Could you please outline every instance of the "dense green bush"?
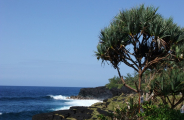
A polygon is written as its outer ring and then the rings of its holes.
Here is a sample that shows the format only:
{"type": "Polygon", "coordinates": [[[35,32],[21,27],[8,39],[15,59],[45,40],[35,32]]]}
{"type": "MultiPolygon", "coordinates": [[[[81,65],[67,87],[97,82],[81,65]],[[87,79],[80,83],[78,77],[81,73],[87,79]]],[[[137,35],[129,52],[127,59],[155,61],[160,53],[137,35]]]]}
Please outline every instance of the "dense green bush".
{"type": "Polygon", "coordinates": [[[142,105],[143,111],[145,112],[141,112],[138,116],[142,117],[146,120],[183,120],[184,118],[184,114],[180,113],[180,111],[179,110],[171,109],[170,109],[168,105],[165,105],[161,104],[157,107],[156,105],[152,105],[146,104],[147,105],[142,105]]]}
{"type": "MultiPolygon", "coordinates": [[[[121,81],[120,77],[114,76],[114,77],[109,79],[109,83],[105,85],[107,86],[106,87],[110,89],[115,88],[116,88],[120,89],[123,85],[122,80],[121,81]]],[[[124,80],[127,82],[125,83],[129,85],[134,88],[135,88],[135,83],[133,82],[137,81],[138,77],[137,73],[135,71],[133,75],[129,73],[128,72],[126,76],[124,76],[124,80]]]]}
{"type": "Polygon", "coordinates": [[[107,86],[106,87],[110,89],[115,88],[116,88],[120,89],[123,85],[121,79],[118,77],[114,76],[114,77],[109,79],[109,83],[105,85],[107,86]]]}
{"type": "Polygon", "coordinates": [[[149,102],[144,102],[141,106],[141,113],[138,113],[138,104],[133,104],[133,99],[130,99],[129,106],[121,107],[123,108],[119,107],[115,108],[115,110],[110,114],[112,114],[111,117],[102,115],[102,114],[97,117],[101,120],[115,120],[113,119],[120,120],[137,120],[139,117],[142,120],[183,120],[184,118],[184,114],[180,113],[180,110],[170,109],[168,105],[159,104],[158,106],[154,105],[153,105],[151,101],[149,102]]]}

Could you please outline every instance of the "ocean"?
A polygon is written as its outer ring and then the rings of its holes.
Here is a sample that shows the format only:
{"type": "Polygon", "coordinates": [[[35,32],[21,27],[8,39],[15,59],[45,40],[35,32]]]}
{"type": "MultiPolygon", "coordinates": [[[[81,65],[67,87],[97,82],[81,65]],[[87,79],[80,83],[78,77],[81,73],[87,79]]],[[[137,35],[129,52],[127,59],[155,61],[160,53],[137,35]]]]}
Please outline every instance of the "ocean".
{"type": "Polygon", "coordinates": [[[78,100],[66,99],[66,97],[68,97],[72,95],[78,95],[79,92],[81,88],[79,87],[38,87],[18,86],[0,86],[0,120],[31,120],[33,115],[41,113],[45,113],[60,110],[68,109],[72,106],[89,106],[97,102],[99,102],[99,100],[78,100]]]}

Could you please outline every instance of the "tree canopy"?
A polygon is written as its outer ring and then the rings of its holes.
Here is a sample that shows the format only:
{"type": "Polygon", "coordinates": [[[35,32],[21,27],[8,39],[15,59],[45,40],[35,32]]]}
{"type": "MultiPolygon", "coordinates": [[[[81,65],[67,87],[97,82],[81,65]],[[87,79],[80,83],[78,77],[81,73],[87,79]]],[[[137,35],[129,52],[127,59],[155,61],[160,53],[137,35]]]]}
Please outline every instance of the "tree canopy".
{"type": "Polygon", "coordinates": [[[133,9],[125,10],[121,11],[118,15],[116,15],[112,21],[109,26],[101,30],[99,38],[99,43],[97,46],[97,50],[95,54],[98,60],[100,59],[104,62],[110,62],[114,68],[118,70],[119,77],[122,79],[124,85],[130,88],[125,82],[121,75],[119,69],[120,63],[124,63],[138,72],[138,79],[139,85],[137,86],[137,90],[133,89],[134,91],[138,92],[140,97],[141,86],[141,82],[142,76],[145,71],[149,69],[151,70],[156,69],[157,66],[165,61],[180,61],[179,57],[183,51],[182,47],[184,42],[184,29],[179,26],[175,23],[174,23],[172,18],[165,19],[161,14],[157,13],[158,8],[151,6],[145,7],[143,4],[138,7],[132,8],[133,9]]]}
{"type": "Polygon", "coordinates": [[[97,59],[101,59],[103,61],[108,61],[112,64],[114,68],[117,68],[120,63],[122,62],[131,67],[138,72],[142,68],[147,68],[153,66],[156,62],[161,60],[165,57],[174,54],[181,52],[178,45],[183,42],[184,34],[184,30],[178,26],[174,23],[172,18],[164,19],[161,15],[157,13],[158,8],[151,7],[145,7],[143,4],[139,7],[133,8],[129,10],[125,10],[120,12],[112,21],[109,26],[102,29],[99,38],[99,43],[97,47],[97,51],[96,53],[97,59]]]}

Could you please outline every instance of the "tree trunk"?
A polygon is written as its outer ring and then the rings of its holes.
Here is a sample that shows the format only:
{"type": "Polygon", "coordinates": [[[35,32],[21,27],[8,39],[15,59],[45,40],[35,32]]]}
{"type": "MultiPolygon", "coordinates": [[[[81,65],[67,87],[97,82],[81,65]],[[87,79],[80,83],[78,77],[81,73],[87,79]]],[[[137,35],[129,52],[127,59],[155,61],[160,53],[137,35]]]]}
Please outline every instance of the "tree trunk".
{"type": "Polygon", "coordinates": [[[139,81],[138,89],[139,99],[139,104],[138,102],[139,108],[139,112],[140,114],[141,101],[141,84],[142,74],[142,70],[140,68],[139,73],[139,77],[138,81],[139,81]]]}

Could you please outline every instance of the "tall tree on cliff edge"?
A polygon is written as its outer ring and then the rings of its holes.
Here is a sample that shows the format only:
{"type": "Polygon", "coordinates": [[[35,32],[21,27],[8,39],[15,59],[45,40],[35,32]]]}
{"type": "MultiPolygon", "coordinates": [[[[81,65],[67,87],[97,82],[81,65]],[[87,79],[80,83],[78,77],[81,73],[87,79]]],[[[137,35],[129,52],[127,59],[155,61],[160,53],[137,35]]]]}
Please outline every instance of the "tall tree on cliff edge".
{"type": "Polygon", "coordinates": [[[139,94],[139,108],[140,108],[141,86],[141,82],[142,76],[145,71],[149,69],[154,69],[159,62],[159,64],[163,61],[167,61],[179,59],[180,52],[179,45],[183,43],[184,39],[184,30],[174,23],[172,18],[164,19],[161,15],[157,13],[158,8],[154,8],[153,6],[144,7],[146,6],[142,5],[141,6],[133,8],[129,10],[124,10],[119,13],[112,21],[109,26],[101,30],[99,38],[99,43],[97,46],[97,50],[95,54],[98,60],[100,59],[104,62],[110,62],[115,69],[117,69],[119,76],[123,82],[124,85],[133,90],[139,94]],[[132,68],[138,72],[138,82],[137,89],[133,89],[133,88],[126,84],[120,72],[119,64],[123,63],[132,68]]]}

